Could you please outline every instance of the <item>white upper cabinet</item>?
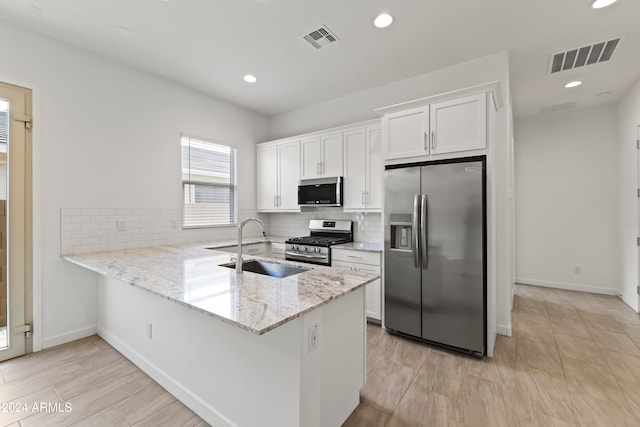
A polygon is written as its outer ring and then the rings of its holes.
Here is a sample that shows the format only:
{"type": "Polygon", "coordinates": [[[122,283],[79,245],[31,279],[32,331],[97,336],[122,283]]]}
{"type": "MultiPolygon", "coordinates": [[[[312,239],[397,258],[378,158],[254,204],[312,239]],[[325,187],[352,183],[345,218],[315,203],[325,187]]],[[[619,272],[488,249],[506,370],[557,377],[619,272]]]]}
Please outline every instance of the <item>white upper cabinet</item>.
{"type": "Polygon", "coordinates": [[[367,165],[367,183],[366,208],[373,210],[382,210],[383,179],[384,171],[382,149],[382,132],[380,126],[366,128],[367,144],[366,159],[368,160],[367,165]]]}
{"type": "Polygon", "coordinates": [[[338,177],[343,175],[342,132],[327,134],[302,139],[301,144],[301,179],[309,179],[331,177],[338,177]]]}
{"type": "Polygon", "coordinates": [[[257,158],[256,174],[257,180],[256,192],[257,200],[257,210],[272,210],[277,209],[278,183],[279,174],[278,167],[278,149],[276,145],[270,146],[258,146],[256,150],[257,158]]]}
{"type": "Polygon", "coordinates": [[[486,147],[486,94],[482,94],[430,105],[431,129],[431,155],[487,148],[486,147]]]}
{"type": "Polygon", "coordinates": [[[344,132],[344,181],[343,186],[344,196],[343,205],[345,210],[355,210],[359,211],[368,210],[379,211],[381,207],[382,195],[382,166],[381,131],[380,126],[371,126],[371,127],[356,129],[344,132]]]}
{"type": "Polygon", "coordinates": [[[383,131],[385,135],[386,148],[385,150],[387,159],[391,159],[412,157],[429,155],[429,146],[427,141],[427,137],[429,130],[429,107],[427,106],[389,114],[384,116],[383,121],[383,131]]]}
{"type": "Polygon", "coordinates": [[[277,144],[265,144],[257,146],[257,211],[299,211],[297,200],[297,192],[300,176],[300,141],[296,140],[277,144]]]}
{"type": "Polygon", "coordinates": [[[299,210],[298,199],[298,186],[300,178],[300,141],[294,141],[294,142],[282,144],[278,146],[279,162],[279,191],[278,210],[299,210]]]}
{"type": "Polygon", "coordinates": [[[401,159],[417,157],[427,157],[444,158],[446,154],[475,150],[484,150],[487,146],[487,100],[485,92],[455,99],[428,103],[428,99],[410,102],[415,107],[397,111],[403,106],[394,106],[377,110],[383,114],[382,125],[383,133],[384,155],[385,160],[401,159]]]}

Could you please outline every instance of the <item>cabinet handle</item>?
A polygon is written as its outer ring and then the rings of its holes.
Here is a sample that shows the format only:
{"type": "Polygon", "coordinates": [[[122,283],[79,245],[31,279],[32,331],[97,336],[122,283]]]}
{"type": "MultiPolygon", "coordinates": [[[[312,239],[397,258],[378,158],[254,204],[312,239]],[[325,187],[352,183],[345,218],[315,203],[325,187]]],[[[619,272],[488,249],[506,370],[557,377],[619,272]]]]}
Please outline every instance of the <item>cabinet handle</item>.
{"type": "Polygon", "coordinates": [[[428,149],[428,144],[427,137],[428,139],[427,133],[425,130],[424,135],[424,150],[427,151],[428,149]]]}
{"type": "Polygon", "coordinates": [[[431,139],[431,148],[433,151],[436,147],[436,138],[435,131],[432,130],[431,133],[432,138],[431,139]]]}
{"type": "Polygon", "coordinates": [[[324,174],[324,163],[322,160],[320,163],[320,173],[323,174],[324,174]]]}
{"type": "Polygon", "coordinates": [[[361,204],[364,205],[365,205],[365,192],[363,191],[361,191],[361,204]]]}
{"type": "Polygon", "coordinates": [[[320,169],[320,162],[317,162],[317,175],[320,175],[321,174],[320,169]]]}
{"type": "Polygon", "coordinates": [[[363,259],[362,258],[361,256],[349,255],[345,255],[349,258],[363,259]]]}

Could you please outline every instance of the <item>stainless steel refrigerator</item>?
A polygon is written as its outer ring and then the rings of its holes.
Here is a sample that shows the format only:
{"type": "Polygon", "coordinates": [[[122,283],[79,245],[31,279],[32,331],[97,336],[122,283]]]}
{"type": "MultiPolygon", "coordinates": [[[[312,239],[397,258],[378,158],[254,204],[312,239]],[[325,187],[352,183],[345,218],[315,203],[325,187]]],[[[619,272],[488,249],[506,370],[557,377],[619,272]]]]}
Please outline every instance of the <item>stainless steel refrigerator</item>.
{"type": "Polygon", "coordinates": [[[486,354],[486,190],[485,155],[459,159],[386,167],[384,179],[385,194],[384,207],[384,272],[385,282],[384,301],[385,307],[384,326],[390,332],[414,338],[480,357],[486,354]]]}

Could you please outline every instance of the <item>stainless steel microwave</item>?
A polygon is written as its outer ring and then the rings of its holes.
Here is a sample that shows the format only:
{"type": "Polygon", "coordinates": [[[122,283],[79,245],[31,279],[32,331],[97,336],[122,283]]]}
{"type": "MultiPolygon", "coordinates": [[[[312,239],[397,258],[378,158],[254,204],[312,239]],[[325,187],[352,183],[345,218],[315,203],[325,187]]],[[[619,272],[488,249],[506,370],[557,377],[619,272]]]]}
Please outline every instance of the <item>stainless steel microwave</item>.
{"type": "Polygon", "coordinates": [[[298,204],[301,206],[342,206],[343,201],[342,196],[343,191],[342,186],[342,179],[340,176],[335,182],[329,183],[314,184],[298,185],[298,204]]]}

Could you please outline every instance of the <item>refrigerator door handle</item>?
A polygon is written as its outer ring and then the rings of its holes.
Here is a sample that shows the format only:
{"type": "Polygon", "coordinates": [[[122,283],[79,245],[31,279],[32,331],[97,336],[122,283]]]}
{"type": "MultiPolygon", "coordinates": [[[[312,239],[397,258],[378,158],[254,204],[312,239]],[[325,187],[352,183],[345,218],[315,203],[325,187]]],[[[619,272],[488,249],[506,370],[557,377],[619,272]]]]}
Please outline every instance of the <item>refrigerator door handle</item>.
{"type": "Polygon", "coordinates": [[[422,258],[422,268],[427,270],[428,266],[428,226],[427,203],[427,194],[422,194],[420,198],[420,242],[422,258]]]}
{"type": "Polygon", "coordinates": [[[414,197],[413,209],[412,222],[412,251],[414,259],[414,266],[419,269],[420,259],[419,230],[420,204],[420,195],[416,194],[414,197]]]}

